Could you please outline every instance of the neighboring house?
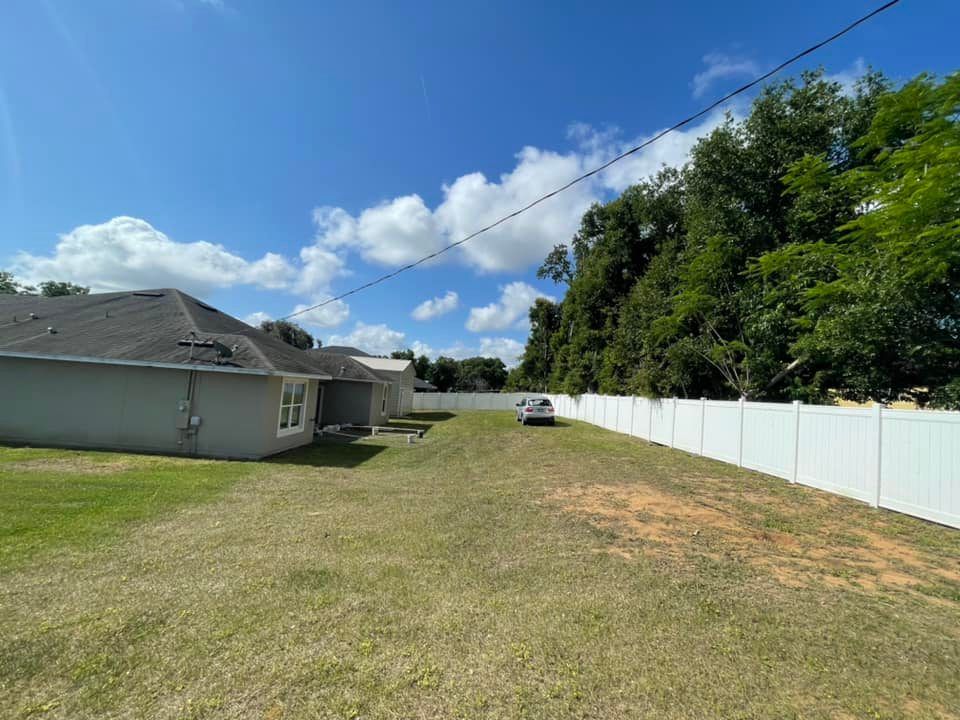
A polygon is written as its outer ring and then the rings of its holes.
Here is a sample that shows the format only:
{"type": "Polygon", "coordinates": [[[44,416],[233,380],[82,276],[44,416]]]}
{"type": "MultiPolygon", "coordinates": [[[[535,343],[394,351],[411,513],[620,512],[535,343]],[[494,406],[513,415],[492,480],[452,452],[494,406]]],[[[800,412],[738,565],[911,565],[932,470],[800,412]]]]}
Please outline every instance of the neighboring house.
{"type": "Polygon", "coordinates": [[[437,392],[437,387],[428,381],[415,377],[414,380],[414,392],[437,392]]]}
{"type": "Polygon", "coordinates": [[[377,377],[390,383],[388,409],[390,417],[398,417],[408,415],[413,410],[413,401],[412,396],[414,391],[415,369],[414,363],[409,360],[404,360],[374,357],[357,348],[345,346],[330,346],[319,348],[316,352],[329,355],[349,357],[358,362],[373,372],[377,377]]]}
{"type": "Polygon", "coordinates": [[[333,380],[323,386],[323,405],[317,422],[321,427],[336,424],[371,425],[386,425],[389,420],[389,401],[390,383],[379,377],[353,357],[328,353],[320,349],[306,351],[314,363],[332,376],[333,380]]]}
{"type": "MultiPolygon", "coordinates": [[[[326,364],[176,289],[164,289],[48,298],[0,294],[0,441],[38,445],[112,449],[247,459],[262,457],[312,442],[318,411],[322,414],[326,393],[336,395],[346,380],[334,379],[326,364]]],[[[362,407],[371,412],[372,400],[362,407]]],[[[378,384],[368,378],[371,389],[378,384]]]]}

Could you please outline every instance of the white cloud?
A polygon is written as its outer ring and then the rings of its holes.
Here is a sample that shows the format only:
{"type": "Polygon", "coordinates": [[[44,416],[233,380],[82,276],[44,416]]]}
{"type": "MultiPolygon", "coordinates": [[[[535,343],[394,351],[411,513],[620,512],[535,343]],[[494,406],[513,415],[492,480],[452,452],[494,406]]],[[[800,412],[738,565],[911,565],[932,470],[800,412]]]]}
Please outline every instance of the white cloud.
{"type": "Polygon", "coordinates": [[[329,337],[325,345],[341,345],[352,346],[374,355],[388,355],[393,351],[405,348],[405,333],[391,329],[386,324],[368,324],[358,321],[353,330],[349,334],[343,335],[334,334],[329,337]]]}
{"type": "Polygon", "coordinates": [[[413,310],[411,314],[414,319],[421,321],[426,321],[446,314],[456,309],[459,305],[459,295],[454,291],[448,291],[444,296],[431,298],[425,301],[420,304],[413,310]]]}
{"type": "Polygon", "coordinates": [[[867,67],[863,57],[858,57],[850,67],[841,70],[835,73],[825,75],[824,79],[829,82],[838,82],[841,86],[844,94],[851,96],[855,93],[857,81],[867,72],[867,67]]]}
{"type": "Polygon", "coordinates": [[[323,306],[301,312],[311,305],[297,304],[293,312],[302,314],[295,315],[291,320],[299,324],[328,329],[340,326],[350,315],[349,305],[340,300],[336,300],[323,306]]]}
{"type": "Polygon", "coordinates": [[[405,264],[437,250],[445,244],[438,230],[432,213],[417,194],[394,199],[365,210],[356,218],[341,208],[321,207],[314,210],[313,218],[317,228],[317,245],[333,249],[347,248],[355,250],[367,261],[390,266],[405,264]]]}
{"type": "Polygon", "coordinates": [[[691,84],[694,98],[700,98],[715,81],[737,76],[752,78],[760,74],[760,69],[754,61],[748,59],[735,57],[722,53],[713,52],[704,56],[703,61],[708,67],[695,75],[691,84]]]}
{"type": "Polygon", "coordinates": [[[481,339],[480,355],[486,357],[499,357],[509,369],[517,365],[524,352],[524,344],[510,338],[498,337],[486,337],[481,339]]]}
{"type": "Polygon", "coordinates": [[[554,298],[539,291],[525,282],[517,281],[501,287],[501,295],[498,301],[482,307],[471,309],[465,327],[472,332],[485,332],[510,328],[529,330],[529,309],[537,298],[542,297],[554,302],[554,298]]]}
{"type": "MultiPolygon", "coordinates": [[[[572,125],[570,135],[577,147],[566,154],[532,147],[523,148],[517,155],[514,167],[493,180],[478,172],[464,174],[443,187],[443,199],[432,211],[419,195],[402,196],[365,209],[355,216],[340,207],[315,208],[316,242],[309,252],[355,252],[367,261],[397,267],[437,251],[546,194],[650,136],[623,140],[616,128],[597,131],[585,124],[572,125]]],[[[521,271],[541,262],[556,243],[568,242],[578,228],[583,213],[591,203],[602,201],[656,172],[664,165],[679,166],[685,163],[695,142],[723,122],[723,111],[715,112],[696,125],[673,133],[598,174],[451,251],[441,259],[456,259],[481,272],[521,271]]]]}
{"type": "Polygon", "coordinates": [[[420,341],[414,341],[409,348],[413,350],[415,356],[418,357],[424,355],[430,358],[435,358],[436,356],[434,349],[429,345],[420,341]]]}
{"type": "Polygon", "coordinates": [[[252,327],[259,328],[262,322],[267,321],[272,319],[269,314],[261,311],[258,311],[250,314],[243,318],[243,321],[252,327]]]}
{"type": "Polygon", "coordinates": [[[51,256],[36,255],[23,251],[14,257],[11,269],[26,282],[32,283],[49,279],[63,280],[90,286],[95,292],[162,287],[177,287],[191,293],[203,295],[216,288],[246,285],[272,290],[286,288],[296,277],[297,269],[279,254],[268,253],[258,260],[250,261],[229,251],[221,245],[202,241],[185,243],[174,241],[144,220],[130,217],[116,217],[100,225],[81,225],[60,237],[51,256]]]}
{"type": "MultiPolygon", "coordinates": [[[[577,177],[586,170],[585,157],[577,151],[564,155],[527,146],[517,155],[518,163],[512,171],[501,175],[498,182],[489,181],[481,172],[464,175],[444,188],[444,199],[435,212],[436,219],[450,239],[460,239],[577,177]]],[[[560,197],[550,199],[461,246],[458,253],[469,265],[486,272],[517,270],[541,262],[556,242],[567,242],[578,226],[583,211],[600,197],[596,183],[585,182],[573,186],[560,197]]]]}

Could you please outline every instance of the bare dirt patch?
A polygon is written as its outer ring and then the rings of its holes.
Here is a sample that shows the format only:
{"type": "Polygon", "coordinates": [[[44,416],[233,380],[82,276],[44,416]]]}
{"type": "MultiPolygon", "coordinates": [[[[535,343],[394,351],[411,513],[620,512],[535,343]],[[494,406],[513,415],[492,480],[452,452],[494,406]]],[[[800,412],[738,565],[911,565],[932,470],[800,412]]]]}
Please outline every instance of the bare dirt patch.
{"type": "MultiPolygon", "coordinates": [[[[816,584],[876,592],[888,589],[916,590],[946,584],[946,593],[921,594],[934,602],[950,601],[960,587],[960,565],[928,554],[905,539],[859,525],[845,525],[843,516],[825,521],[803,517],[802,508],[789,508],[800,531],[788,532],[763,527],[763,512],[750,512],[737,502],[743,495],[704,493],[704,498],[673,493],[640,482],[628,484],[578,486],[557,491],[548,498],[566,511],[586,518],[595,526],[611,532],[606,551],[624,558],[634,558],[639,553],[690,565],[698,554],[715,558],[732,558],[768,572],[778,583],[788,587],[808,587],[816,584]]],[[[769,505],[777,500],[754,491],[749,494],[750,504],[769,505]]],[[[811,506],[822,507],[823,501],[812,493],[811,506]]]]}

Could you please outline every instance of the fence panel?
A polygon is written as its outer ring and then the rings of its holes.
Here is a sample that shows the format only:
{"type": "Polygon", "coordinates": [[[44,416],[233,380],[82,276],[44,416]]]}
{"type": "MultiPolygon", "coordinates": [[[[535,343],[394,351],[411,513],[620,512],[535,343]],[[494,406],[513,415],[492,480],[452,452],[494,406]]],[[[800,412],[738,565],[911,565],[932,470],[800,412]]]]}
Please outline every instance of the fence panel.
{"type": "Polygon", "coordinates": [[[881,481],[880,506],[954,526],[960,528],[960,413],[883,410],[881,426],[881,481]]]}
{"type": "Polygon", "coordinates": [[[794,406],[781,403],[769,403],[745,402],[743,412],[742,465],[746,467],[789,480],[792,479],[795,454],[795,444],[796,434],[794,406]]]}
{"type": "Polygon", "coordinates": [[[702,422],[702,402],[698,400],[677,400],[676,405],[676,414],[674,432],[674,447],[696,454],[700,454],[702,422]]]}
{"type": "Polygon", "coordinates": [[[641,397],[639,398],[633,398],[634,407],[633,414],[633,425],[631,431],[631,435],[648,440],[650,439],[650,412],[651,400],[641,397]]]}
{"type": "Polygon", "coordinates": [[[704,405],[705,414],[703,425],[703,454],[708,457],[733,464],[738,462],[740,436],[740,403],[733,401],[713,401],[707,400],[704,405]]]}
{"type": "Polygon", "coordinates": [[[876,437],[873,426],[873,411],[869,409],[815,406],[800,406],[796,482],[868,502],[874,502],[876,494],[876,437]]]}
{"type": "MultiPolygon", "coordinates": [[[[586,394],[578,396],[551,395],[559,417],[579,420],[624,433],[752,469],[915,516],[960,528],[960,413],[810,406],[796,404],[635,398],[586,394]]],[[[522,393],[416,393],[413,404],[415,410],[487,409],[511,412],[522,393]]]]}
{"type": "Polygon", "coordinates": [[[672,446],[673,432],[674,408],[673,399],[660,399],[651,401],[651,424],[650,439],[654,442],[669,446],[672,446]]]}
{"type": "Polygon", "coordinates": [[[617,431],[623,434],[631,434],[632,430],[633,397],[616,397],[617,407],[617,431]]]}

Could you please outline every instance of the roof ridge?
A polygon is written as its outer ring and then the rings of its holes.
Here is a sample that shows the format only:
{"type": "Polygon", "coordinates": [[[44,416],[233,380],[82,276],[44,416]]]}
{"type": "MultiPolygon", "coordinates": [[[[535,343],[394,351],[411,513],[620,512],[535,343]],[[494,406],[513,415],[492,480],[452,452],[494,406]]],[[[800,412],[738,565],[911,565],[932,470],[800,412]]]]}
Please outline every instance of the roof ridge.
{"type": "Polygon", "coordinates": [[[248,334],[243,336],[247,341],[249,346],[254,353],[259,356],[262,361],[270,368],[276,370],[276,366],[266,355],[255,341],[255,338],[251,337],[248,334]]]}
{"type": "Polygon", "coordinates": [[[170,289],[187,321],[192,328],[194,333],[199,333],[200,331],[199,327],[195,319],[188,309],[182,293],[179,289],[174,288],[170,289]]]}

